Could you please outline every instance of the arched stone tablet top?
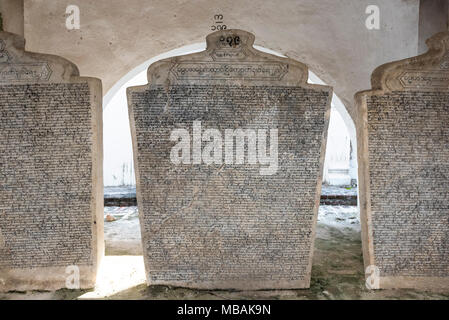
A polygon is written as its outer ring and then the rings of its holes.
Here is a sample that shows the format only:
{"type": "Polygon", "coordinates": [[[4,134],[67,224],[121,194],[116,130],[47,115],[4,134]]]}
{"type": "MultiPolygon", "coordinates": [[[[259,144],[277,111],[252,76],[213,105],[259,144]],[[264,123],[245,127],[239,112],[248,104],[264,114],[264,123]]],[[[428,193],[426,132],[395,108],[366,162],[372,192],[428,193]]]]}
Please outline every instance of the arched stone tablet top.
{"type": "Polygon", "coordinates": [[[165,59],[150,65],[147,74],[149,85],[192,84],[208,84],[217,81],[224,84],[241,85],[264,85],[270,83],[291,86],[307,86],[308,70],[307,65],[291,59],[280,57],[262,52],[253,47],[255,36],[248,32],[236,29],[215,31],[206,37],[207,47],[205,51],[197,53],[165,59]]]}
{"type": "Polygon", "coordinates": [[[449,32],[441,32],[428,39],[426,43],[429,49],[426,53],[418,56],[389,63],[380,66],[373,71],[371,78],[372,88],[376,90],[391,91],[449,91],[449,32]]]}
{"type": "Polygon", "coordinates": [[[25,39],[18,35],[6,32],[0,32],[0,84],[14,84],[37,83],[69,82],[73,76],[79,76],[78,68],[72,62],[60,57],[52,55],[35,53],[25,51],[25,39]]]}

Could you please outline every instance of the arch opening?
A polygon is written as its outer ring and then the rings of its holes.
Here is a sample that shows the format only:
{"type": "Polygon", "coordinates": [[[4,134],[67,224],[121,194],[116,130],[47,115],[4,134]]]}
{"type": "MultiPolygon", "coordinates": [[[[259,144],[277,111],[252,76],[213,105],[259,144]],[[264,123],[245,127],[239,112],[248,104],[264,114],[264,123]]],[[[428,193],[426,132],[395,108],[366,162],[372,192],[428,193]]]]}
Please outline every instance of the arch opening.
{"type": "MultiPolygon", "coordinates": [[[[106,94],[103,99],[104,139],[104,186],[130,186],[135,185],[135,181],[133,167],[132,148],[126,97],[126,87],[141,85],[148,83],[146,73],[149,66],[154,62],[174,56],[185,55],[205,50],[206,42],[189,45],[166,52],[150,59],[133,69],[120,79],[106,94]]],[[[357,181],[357,146],[355,125],[345,106],[337,95],[333,92],[330,124],[328,138],[328,146],[326,153],[325,171],[323,177],[325,182],[332,185],[355,185],[357,181]]],[[[309,83],[326,85],[313,71],[309,70],[309,83]]],[[[275,51],[255,45],[255,49],[271,54],[283,57],[285,56],[275,51]]]]}

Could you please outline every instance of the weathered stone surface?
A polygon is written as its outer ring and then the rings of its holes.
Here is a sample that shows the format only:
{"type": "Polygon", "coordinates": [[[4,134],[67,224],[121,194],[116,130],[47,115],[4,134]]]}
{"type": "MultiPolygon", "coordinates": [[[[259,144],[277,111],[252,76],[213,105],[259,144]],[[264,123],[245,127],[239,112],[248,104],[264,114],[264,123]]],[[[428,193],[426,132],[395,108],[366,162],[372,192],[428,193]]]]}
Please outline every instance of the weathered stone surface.
{"type": "Polygon", "coordinates": [[[144,256],[148,285],[161,284],[201,288],[259,289],[269,288],[307,288],[310,283],[311,261],[320,194],[326,135],[330,110],[331,87],[307,84],[308,71],[305,65],[296,61],[259,52],[253,48],[254,35],[240,30],[226,30],[210,34],[207,38],[207,50],[199,53],[162,60],[148,67],[148,85],[128,88],[128,99],[136,169],[137,194],[141,223],[144,256]],[[245,158],[242,164],[234,157],[238,148],[225,142],[237,143],[237,139],[226,140],[226,131],[235,129],[250,130],[244,132],[253,138],[245,143],[245,158]],[[186,143],[190,154],[174,152],[181,141],[169,138],[176,132],[184,132],[194,141],[186,143]],[[270,170],[262,160],[260,146],[265,154],[278,161],[275,170],[270,170]],[[171,160],[181,154],[186,156],[175,164],[171,160]],[[259,152],[255,152],[257,140],[259,152]],[[202,158],[198,154],[202,149],[202,158]]]}
{"type": "MultiPolygon", "coordinates": [[[[94,287],[97,268],[104,250],[103,239],[102,143],[102,111],[101,106],[102,92],[100,79],[80,77],[76,66],[63,58],[24,51],[24,38],[0,31],[0,276],[0,291],[15,290],[52,290],[66,287],[66,278],[75,279],[75,269],[66,267],[75,266],[79,268],[80,288],[94,287]]],[[[68,282],[72,286],[76,286],[76,282],[68,282]]]]}
{"type": "Polygon", "coordinates": [[[356,99],[358,106],[358,135],[359,177],[363,247],[365,267],[376,266],[380,273],[379,288],[449,288],[449,102],[449,33],[439,33],[427,41],[430,50],[426,54],[380,66],[372,74],[372,90],[358,93],[356,99]]]}

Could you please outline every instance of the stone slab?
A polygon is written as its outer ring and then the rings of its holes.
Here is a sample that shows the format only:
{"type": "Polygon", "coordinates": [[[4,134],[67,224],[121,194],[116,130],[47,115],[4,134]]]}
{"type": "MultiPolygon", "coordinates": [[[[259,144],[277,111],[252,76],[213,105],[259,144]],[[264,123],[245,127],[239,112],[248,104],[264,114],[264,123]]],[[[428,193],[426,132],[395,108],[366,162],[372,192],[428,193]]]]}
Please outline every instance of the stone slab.
{"type": "Polygon", "coordinates": [[[374,266],[378,268],[379,283],[374,288],[407,288],[430,289],[449,288],[449,101],[449,33],[438,34],[428,40],[429,51],[423,55],[386,64],[379,67],[372,74],[372,90],[356,93],[356,100],[358,107],[357,125],[358,139],[359,190],[361,211],[362,237],[365,267],[374,266]]]}
{"type": "Polygon", "coordinates": [[[254,35],[241,30],[224,30],[207,35],[207,49],[203,52],[161,60],[148,67],[148,85],[128,88],[127,92],[136,170],[137,193],[147,280],[149,285],[168,285],[210,289],[246,289],[301,288],[309,287],[315,230],[321,189],[322,173],[332,92],[331,87],[307,84],[308,70],[305,65],[296,61],[264,53],[253,48],[254,35]],[[246,135],[244,147],[245,159],[240,164],[236,157],[238,140],[226,140],[226,131],[241,129],[246,135]],[[173,134],[183,132],[192,140],[182,152],[174,151],[184,139],[169,139],[173,134]],[[255,139],[259,151],[277,161],[267,165],[255,150],[255,139]]]}
{"type": "Polygon", "coordinates": [[[53,290],[66,287],[66,279],[70,287],[77,286],[76,266],[79,271],[79,288],[94,287],[97,268],[104,251],[103,232],[102,131],[101,80],[80,76],[76,65],[60,57],[24,51],[25,40],[19,36],[0,31],[0,277],[0,291],[53,290]]]}

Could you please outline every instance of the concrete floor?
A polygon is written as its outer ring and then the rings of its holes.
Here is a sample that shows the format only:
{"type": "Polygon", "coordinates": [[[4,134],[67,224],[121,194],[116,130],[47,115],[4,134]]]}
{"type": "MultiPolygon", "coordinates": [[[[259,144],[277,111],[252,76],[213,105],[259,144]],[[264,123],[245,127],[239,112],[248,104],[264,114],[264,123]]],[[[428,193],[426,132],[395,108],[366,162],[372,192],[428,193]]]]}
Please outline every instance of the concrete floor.
{"type": "MultiPolygon", "coordinates": [[[[313,263],[311,285],[310,289],[292,290],[236,291],[216,290],[195,290],[162,286],[146,287],[142,256],[118,255],[113,255],[106,256],[98,277],[97,287],[93,290],[69,290],[65,289],[52,292],[12,292],[0,295],[0,299],[154,299],[438,299],[449,300],[449,292],[436,292],[412,290],[382,290],[370,291],[365,288],[363,270],[359,221],[357,208],[344,206],[321,206],[320,210],[313,263]]],[[[106,243],[120,240],[118,236],[113,236],[114,232],[120,229],[119,225],[121,218],[106,224],[106,243]]],[[[136,212],[131,209],[129,216],[123,215],[124,210],[117,210],[117,219],[121,215],[126,223],[126,228],[130,233],[135,226],[131,228],[129,223],[138,218],[136,212]]],[[[112,252],[118,248],[110,247],[106,250],[112,252]]]]}

